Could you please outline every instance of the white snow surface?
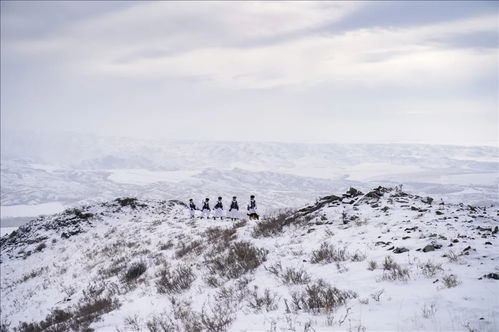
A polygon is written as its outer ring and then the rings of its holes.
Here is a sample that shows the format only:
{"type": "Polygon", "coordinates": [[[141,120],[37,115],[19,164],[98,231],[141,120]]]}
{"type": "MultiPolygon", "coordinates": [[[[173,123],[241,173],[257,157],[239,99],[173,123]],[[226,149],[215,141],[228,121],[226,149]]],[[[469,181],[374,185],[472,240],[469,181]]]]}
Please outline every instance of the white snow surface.
{"type": "Polygon", "coordinates": [[[31,205],[21,204],[19,205],[1,206],[0,211],[1,218],[14,217],[28,217],[42,215],[53,214],[58,212],[62,212],[65,208],[60,202],[51,202],[47,203],[37,204],[31,205]]]}
{"type": "Polygon", "coordinates": [[[498,280],[483,277],[490,273],[499,273],[498,233],[493,233],[499,223],[497,208],[433,201],[395,189],[379,188],[367,194],[348,194],[323,198],[296,211],[289,212],[289,224],[270,236],[255,236],[254,231],[257,223],[267,223],[269,218],[235,225],[233,221],[223,220],[189,219],[185,205],[177,201],[139,200],[127,205],[114,201],[86,206],[51,216],[37,218],[10,235],[1,238],[1,319],[13,327],[22,322],[37,322],[43,320],[53,309],[70,310],[88,295],[114,298],[120,304],[117,308],[102,315],[89,326],[97,331],[132,330],[132,320],[138,330],[147,330],[147,323],[157,317],[168,319],[182,330],[188,330],[174,312],[175,302],[196,317],[226,312],[231,321],[226,330],[239,331],[498,331],[499,325],[498,280]],[[237,278],[224,277],[210,270],[212,255],[229,253],[239,241],[246,241],[265,252],[265,261],[237,278]],[[355,295],[333,309],[312,311],[293,306],[293,295],[304,292],[320,279],[342,291],[353,291],[355,295]],[[159,271],[165,267],[190,267],[195,277],[190,287],[173,294],[161,294],[155,284],[160,280],[159,271]],[[313,253],[324,243],[346,250],[345,261],[313,263],[313,253]],[[383,263],[388,255],[410,274],[407,279],[387,280],[383,263]],[[304,284],[286,284],[281,277],[286,268],[304,269],[311,279],[304,284]],[[131,283],[124,280],[125,272],[137,261],[146,264],[146,271],[131,283]],[[261,298],[267,289],[274,300],[274,306],[255,308],[255,294],[261,298]],[[209,237],[207,231],[215,226],[233,233],[225,242],[218,238],[209,237]],[[441,267],[432,275],[425,274],[423,266],[427,261],[441,267]],[[448,288],[443,280],[452,275],[457,278],[457,286],[448,288]],[[427,252],[420,250],[430,244],[441,248],[427,252]],[[378,266],[372,271],[368,269],[370,260],[376,262],[378,266]],[[221,294],[231,289],[233,293],[222,301],[221,294]],[[407,248],[408,252],[394,253],[396,248],[407,248]],[[209,277],[215,277],[218,284],[209,283],[209,277]]]}

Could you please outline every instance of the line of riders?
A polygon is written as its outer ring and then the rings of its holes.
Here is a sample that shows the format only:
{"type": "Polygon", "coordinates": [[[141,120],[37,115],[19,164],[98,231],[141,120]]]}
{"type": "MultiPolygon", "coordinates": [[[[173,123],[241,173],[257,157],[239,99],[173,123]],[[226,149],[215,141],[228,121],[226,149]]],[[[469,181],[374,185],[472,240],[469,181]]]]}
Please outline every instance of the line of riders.
{"type": "MultiPolygon", "coordinates": [[[[229,219],[234,221],[240,218],[239,211],[239,207],[236,196],[233,196],[227,215],[229,219]]],[[[257,213],[257,208],[254,194],[250,196],[250,201],[247,206],[248,216],[250,220],[259,220],[259,216],[257,213]]],[[[224,219],[224,213],[223,206],[222,197],[218,197],[218,201],[216,203],[213,208],[214,212],[213,219],[216,220],[217,218],[224,219]]],[[[202,202],[201,215],[201,219],[205,218],[209,219],[211,214],[211,210],[210,205],[209,198],[207,198],[202,202]]],[[[189,207],[190,217],[195,219],[195,211],[198,210],[192,198],[189,201],[189,207]]]]}

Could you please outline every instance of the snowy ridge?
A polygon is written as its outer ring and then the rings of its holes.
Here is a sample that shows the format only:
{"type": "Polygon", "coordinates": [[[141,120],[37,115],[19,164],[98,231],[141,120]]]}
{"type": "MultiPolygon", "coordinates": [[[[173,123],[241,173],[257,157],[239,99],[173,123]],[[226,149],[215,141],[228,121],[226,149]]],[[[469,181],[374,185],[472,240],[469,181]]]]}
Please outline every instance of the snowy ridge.
{"type": "MultiPolygon", "coordinates": [[[[447,201],[481,204],[498,203],[499,167],[499,149],[495,147],[470,147],[426,145],[366,144],[317,144],[218,142],[181,142],[147,141],[130,139],[71,135],[37,135],[22,134],[3,137],[1,163],[1,206],[34,205],[57,202],[67,207],[114,199],[123,196],[159,199],[190,198],[205,193],[228,193],[246,197],[248,190],[256,194],[260,202],[273,208],[296,207],[333,192],[341,192],[352,186],[366,190],[379,185],[390,186],[402,183],[413,192],[443,198],[447,201]]],[[[2,218],[19,216],[5,214],[2,210],[2,218]]]]}
{"type": "Polygon", "coordinates": [[[496,331],[499,323],[498,288],[499,269],[497,247],[499,218],[497,208],[448,203],[404,192],[399,188],[378,187],[365,193],[352,188],[343,194],[326,196],[302,208],[267,217],[257,223],[244,220],[238,222],[189,219],[184,203],[177,201],[143,200],[127,198],[67,210],[59,214],[37,218],[1,240],[1,323],[7,330],[17,328],[23,331],[59,330],[136,331],[332,331],[465,331],[469,330],[496,331]]]}

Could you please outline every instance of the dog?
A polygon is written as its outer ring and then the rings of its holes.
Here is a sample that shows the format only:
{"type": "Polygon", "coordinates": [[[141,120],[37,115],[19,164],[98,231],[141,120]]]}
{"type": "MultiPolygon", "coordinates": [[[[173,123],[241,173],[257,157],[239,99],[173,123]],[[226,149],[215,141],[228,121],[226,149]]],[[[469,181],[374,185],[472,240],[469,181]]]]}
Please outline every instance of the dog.
{"type": "Polygon", "coordinates": [[[259,220],[259,215],[256,213],[251,213],[247,214],[250,220],[259,220]]]}

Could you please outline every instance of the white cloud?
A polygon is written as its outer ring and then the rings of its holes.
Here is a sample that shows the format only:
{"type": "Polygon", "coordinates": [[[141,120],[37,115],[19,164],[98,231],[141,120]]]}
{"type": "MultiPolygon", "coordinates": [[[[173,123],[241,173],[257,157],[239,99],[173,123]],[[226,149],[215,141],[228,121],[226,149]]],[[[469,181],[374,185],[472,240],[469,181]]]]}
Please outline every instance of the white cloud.
{"type": "MultiPolygon", "coordinates": [[[[62,123],[69,129],[109,133],[189,138],[194,137],[226,139],[305,140],[310,138],[320,140],[351,138],[351,132],[359,132],[359,139],[417,139],[422,127],[427,128],[428,140],[463,140],[463,131],[479,140],[489,140],[497,134],[497,97],[490,92],[497,69],[497,49],[456,46],[451,41],[471,33],[497,33],[497,16],[491,15],[423,25],[383,26],[336,31],[334,25],[350,19],[364,3],[358,2],[148,2],[76,21],[43,37],[2,39],[2,70],[2,79],[7,78],[2,87],[2,126],[8,124],[55,127],[62,123]],[[31,72],[16,69],[25,65],[31,72]],[[448,116],[452,121],[442,124],[448,116]],[[21,90],[24,98],[17,98],[21,90]]],[[[10,28],[2,22],[2,35],[10,28]]]]}
{"type": "Polygon", "coordinates": [[[193,4],[184,2],[156,2],[142,4],[75,24],[60,34],[34,41],[21,41],[12,45],[19,53],[53,57],[67,68],[86,74],[149,78],[186,77],[225,88],[258,89],[291,85],[302,88],[324,82],[365,87],[392,85],[403,86],[433,84],[446,84],[471,79],[491,70],[497,63],[495,50],[479,52],[469,49],[452,48],[435,42],[435,38],[446,39],[464,33],[497,30],[497,19],[494,15],[432,25],[407,28],[384,28],[351,30],[340,34],[320,33],[311,29],[335,22],[355,10],[361,3],[345,2],[319,3],[311,2],[246,2],[210,2],[193,4]]]}
{"type": "Polygon", "coordinates": [[[227,88],[265,88],[286,85],[299,85],[303,87],[327,81],[343,85],[378,86],[388,84],[402,86],[429,84],[445,84],[467,79],[484,74],[497,64],[497,56],[495,50],[477,52],[476,50],[451,48],[439,45],[431,41],[434,36],[453,35],[478,29],[490,29],[495,27],[495,18],[487,17],[478,20],[450,23],[421,28],[356,30],[336,35],[312,36],[280,42],[265,46],[245,47],[206,47],[168,56],[152,58],[142,58],[126,62],[104,62],[93,69],[100,72],[114,75],[140,77],[183,76],[208,78],[208,81],[227,88]]]}
{"type": "Polygon", "coordinates": [[[76,23],[48,38],[17,42],[11,46],[22,52],[37,54],[65,55],[78,58],[88,56],[113,60],[131,55],[140,55],[152,50],[166,51],[166,53],[189,50],[206,47],[225,46],[233,44],[254,43],[271,38],[276,38],[300,31],[319,27],[324,24],[334,22],[352,11],[360,5],[352,2],[334,2],[330,3],[316,2],[198,2],[149,2],[139,4],[128,8],[76,23]]]}

